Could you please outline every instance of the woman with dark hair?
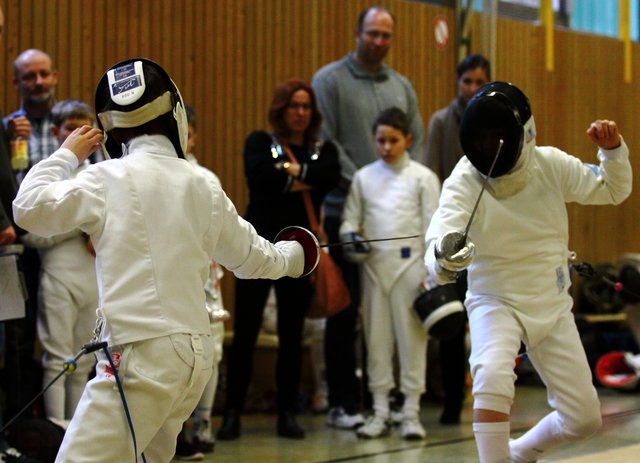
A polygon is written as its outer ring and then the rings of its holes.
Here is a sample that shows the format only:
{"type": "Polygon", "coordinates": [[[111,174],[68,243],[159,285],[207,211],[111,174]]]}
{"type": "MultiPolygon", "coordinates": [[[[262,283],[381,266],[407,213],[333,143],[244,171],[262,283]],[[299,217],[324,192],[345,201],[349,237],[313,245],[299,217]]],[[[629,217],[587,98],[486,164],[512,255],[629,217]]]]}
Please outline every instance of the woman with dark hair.
{"type": "MultiPolygon", "coordinates": [[[[275,90],[269,111],[269,122],[273,132],[255,131],[247,137],[244,150],[244,162],[249,191],[249,203],[245,217],[262,236],[273,239],[283,227],[294,225],[310,228],[303,192],[308,192],[315,214],[319,217],[321,204],[326,193],[336,185],[340,177],[337,148],[331,142],[319,143],[318,138],[321,117],[312,88],[305,81],[289,79],[275,90]]],[[[305,434],[295,419],[301,373],[303,324],[311,296],[310,280],[306,277],[298,279],[286,278],[279,280],[236,280],[234,327],[234,336],[228,359],[227,394],[222,426],[217,433],[218,440],[231,440],[240,436],[240,416],[243,410],[253,367],[253,352],[262,322],[265,304],[270,290],[274,285],[277,302],[277,332],[279,341],[276,374],[278,418],[277,433],[283,437],[302,439],[305,434]]]]}

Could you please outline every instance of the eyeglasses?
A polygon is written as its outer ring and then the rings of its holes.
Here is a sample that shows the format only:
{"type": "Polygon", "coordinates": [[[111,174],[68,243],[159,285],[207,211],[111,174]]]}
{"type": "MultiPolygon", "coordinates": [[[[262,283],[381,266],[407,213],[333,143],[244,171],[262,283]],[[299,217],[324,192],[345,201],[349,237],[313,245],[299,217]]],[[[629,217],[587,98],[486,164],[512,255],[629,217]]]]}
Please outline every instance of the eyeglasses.
{"type": "Polygon", "coordinates": [[[310,103],[298,103],[292,102],[287,105],[287,108],[296,111],[301,109],[304,111],[309,111],[313,108],[312,107],[310,103]]]}

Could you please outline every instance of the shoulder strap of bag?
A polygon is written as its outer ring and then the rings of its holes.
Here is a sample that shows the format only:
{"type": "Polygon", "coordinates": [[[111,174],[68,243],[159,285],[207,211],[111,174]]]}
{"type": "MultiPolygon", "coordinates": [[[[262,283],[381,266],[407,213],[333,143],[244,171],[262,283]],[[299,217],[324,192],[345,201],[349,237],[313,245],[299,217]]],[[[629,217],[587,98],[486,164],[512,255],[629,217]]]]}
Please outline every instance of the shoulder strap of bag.
{"type": "MultiPolygon", "coordinates": [[[[309,192],[308,190],[301,191],[310,226],[313,232],[317,234],[320,232],[320,228],[318,218],[313,207],[313,206],[309,192]]],[[[295,156],[292,151],[287,145],[278,143],[285,151],[289,157],[292,163],[298,164],[298,162],[295,156]]],[[[273,134],[272,139],[276,142],[278,141],[273,134]]]]}

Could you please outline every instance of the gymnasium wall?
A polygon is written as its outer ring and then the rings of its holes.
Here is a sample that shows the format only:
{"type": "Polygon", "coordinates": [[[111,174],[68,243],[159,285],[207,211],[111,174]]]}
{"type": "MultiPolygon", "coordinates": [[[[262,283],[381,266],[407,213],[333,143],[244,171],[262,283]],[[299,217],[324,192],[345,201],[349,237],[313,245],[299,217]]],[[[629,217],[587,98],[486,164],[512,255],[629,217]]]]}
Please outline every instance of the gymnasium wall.
{"type": "MultiPolygon", "coordinates": [[[[267,128],[266,111],[274,87],[288,77],[310,78],[320,66],[342,57],[354,48],[354,29],[358,12],[372,2],[355,0],[131,0],[122,3],[105,0],[2,0],[6,23],[0,50],[0,107],[3,115],[17,108],[20,102],[12,82],[12,61],[21,50],[36,47],[52,55],[59,73],[57,99],[76,98],[92,103],[95,84],[108,66],[126,57],[143,56],[158,61],[173,76],[186,102],[194,106],[198,114],[199,143],[197,153],[202,164],[216,172],[240,212],[244,212],[248,195],[243,172],[242,148],[245,136],[254,129],[267,128]]],[[[640,168],[638,117],[634,102],[640,92],[640,80],[636,71],[630,84],[623,81],[623,44],[617,40],[564,30],[555,29],[555,69],[551,72],[544,70],[544,29],[536,24],[499,18],[497,25],[497,53],[493,79],[512,81],[525,91],[530,98],[538,129],[538,145],[552,144],[591,162],[595,162],[595,149],[586,136],[587,125],[596,118],[616,119],[632,152],[632,165],[637,172],[640,168]]],[[[433,32],[434,19],[441,14],[447,19],[452,33],[456,26],[453,10],[405,0],[380,0],[397,17],[396,36],[387,62],[414,82],[425,126],[432,112],[448,104],[455,94],[456,47],[453,38],[446,48],[437,48],[433,32]]],[[[582,261],[613,261],[623,252],[640,252],[639,226],[640,198],[636,174],[633,196],[619,207],[589,207],[570,205],[571,247],[582,261]]],[[[473,20],[471,50],[479,50],[482,19],[477,13],[473,20]]],[[[226,305],[233,306],[232,275],[224,279],[226,305]]],[[[633,62],[638,66],[640,49],[635,43],[632,50],[633,62]]]]}

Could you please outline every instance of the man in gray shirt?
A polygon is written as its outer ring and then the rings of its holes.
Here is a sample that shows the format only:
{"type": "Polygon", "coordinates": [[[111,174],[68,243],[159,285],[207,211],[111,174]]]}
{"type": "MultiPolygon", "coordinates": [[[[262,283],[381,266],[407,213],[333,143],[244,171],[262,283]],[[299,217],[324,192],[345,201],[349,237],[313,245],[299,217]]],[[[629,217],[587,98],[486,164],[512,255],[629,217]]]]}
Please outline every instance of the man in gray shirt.
{"type": "MultiPolygon", "coordinates": [[[[324,226],[330,242],[339,242],[338,230],[343,207],[354,172],[365,165],[376,160],[377,155],[372,132],[372,125],[377,115],[383,110],[395,106],[407,113],[414,142],[410,152],[412,158],[424,163],[424,126],[419,112],[416,93],[408,79],[383,63],[392,42],[395,23],[393,15],[383,7],[373,6],[362,11],[359,16],[356,31],[356,50],[320,69],[313,78],[312,83],[323,118],[322,136],[332,140],[338,148],[342,174],[340,184],[326,196],[324,207],[325,217],[324,226]]],[[[351,293],[352,303],[347,309],[327,320],[325,339],[326,373],[329,392],[329,412],[327,416],[327,425],[340,428],[355,428],[363,423],[362,416],[358,412],[358,382],[355,374],[356,370],[355,347],[357,312],[359,298],[357,265],[344,261],[340,247],[331,247],[331,254],[340,266],[351,293]]]]}

